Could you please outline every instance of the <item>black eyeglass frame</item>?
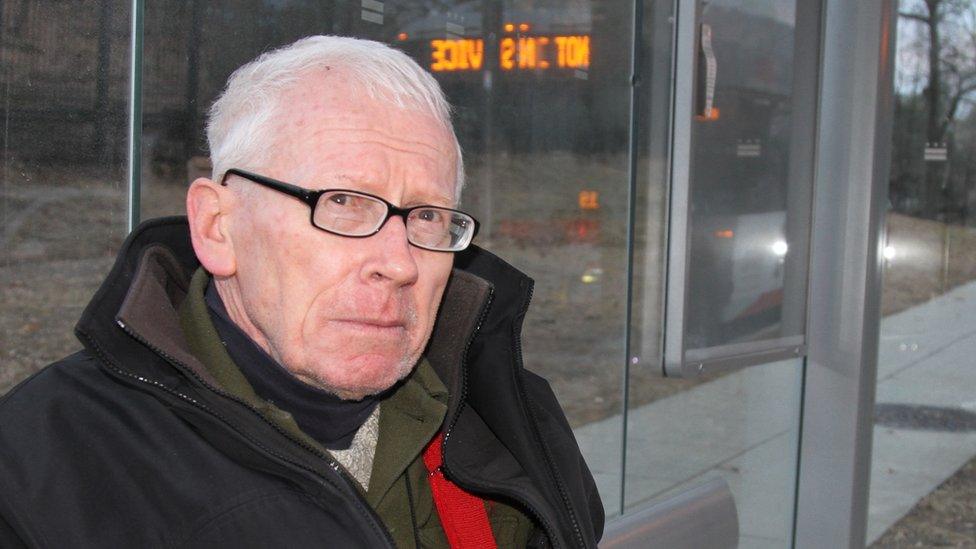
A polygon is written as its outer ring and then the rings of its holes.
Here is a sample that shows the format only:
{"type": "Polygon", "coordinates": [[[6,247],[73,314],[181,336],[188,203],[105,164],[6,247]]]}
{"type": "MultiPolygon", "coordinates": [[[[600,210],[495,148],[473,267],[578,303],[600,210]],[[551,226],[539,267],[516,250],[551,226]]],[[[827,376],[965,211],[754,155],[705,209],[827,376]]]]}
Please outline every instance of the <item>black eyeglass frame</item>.
{"type": "Polygon", "coordinates": [[[412,245],[419,248],[437,252],[454,253],[462,251],[468,247],[477,235],[480,227],[479,221],[466,212],[455,209],[431,205],[419,205],[406,208],[401,208],[378,196],[357,190],[345,189],[329,189],[313,190],[236,168],[230,168],[223,175],[220,182],[221,186],[227,186],[227,176],[235,175],[296,198],[307,204],[310,209],[310,223],[313,227],[328,233],[350,238],[367,238],[379,233],[392,216],[401,217],[406,227],[409,214],[414,210],[423,209],[435,209],[462,214],[473,220],[474,228],[471,238],[466,246],[460,250],[447,250],[431,248],[408,241],[412,245]],[[322,195],[333,192],[344,192],[367,197],[377,200],[386,205],[387,209],[386,216],[373,232],[361,235],[351,235],[337,232],[320,226],[315,223],[315,211],[322,195]]]}

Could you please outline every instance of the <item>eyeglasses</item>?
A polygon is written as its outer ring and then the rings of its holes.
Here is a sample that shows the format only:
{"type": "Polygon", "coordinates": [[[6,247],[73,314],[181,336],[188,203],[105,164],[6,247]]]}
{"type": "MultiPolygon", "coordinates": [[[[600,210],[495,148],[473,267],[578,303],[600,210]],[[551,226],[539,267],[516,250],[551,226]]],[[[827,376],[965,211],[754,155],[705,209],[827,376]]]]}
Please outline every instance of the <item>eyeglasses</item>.
{"type": "Polygon", "coordinates": [[[479,223],[470,215],[458,210],[428,205],[422,205],[405,208],[398,207],[380,197],[358,191],[339,189],[311,190],[232,167],[225,172],[220,184],[226,186],[228,176],[235,175],[299,199],[311,208],[311,224],[318,229],[341,236],[356,238],[368,237],[378,233],[392,216],[401,217],[404,221],[409,243],[422,249],[447,252],[458,252],[467,248],[479,230],[479,223]]]}

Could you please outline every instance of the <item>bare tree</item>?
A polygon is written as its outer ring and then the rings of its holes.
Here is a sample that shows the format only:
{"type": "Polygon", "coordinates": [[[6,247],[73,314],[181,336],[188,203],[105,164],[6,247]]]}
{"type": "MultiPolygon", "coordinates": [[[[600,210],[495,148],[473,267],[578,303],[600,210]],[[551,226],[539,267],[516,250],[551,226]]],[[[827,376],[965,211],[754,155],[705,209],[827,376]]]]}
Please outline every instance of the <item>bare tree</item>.
{"type": "MultiPolygon", "coordinates": [[[[926,142],[931,143],[945,143],[951,146],[953,124],[963,108],[971,105],[976,87],[976,6],[972,0],[916,0],[906,3],[905,10],[899,13],[904,21],[915,21],[922,27],[919,39],[911,46],[920,59],[925,59],[927,76],[923,93],[926,116],[926,142]]],[[[944,165],[938,168],[931,166],[926,167],[923,214],[932,219],[945,218],[948,199],[949,166],[944,165]]]]}

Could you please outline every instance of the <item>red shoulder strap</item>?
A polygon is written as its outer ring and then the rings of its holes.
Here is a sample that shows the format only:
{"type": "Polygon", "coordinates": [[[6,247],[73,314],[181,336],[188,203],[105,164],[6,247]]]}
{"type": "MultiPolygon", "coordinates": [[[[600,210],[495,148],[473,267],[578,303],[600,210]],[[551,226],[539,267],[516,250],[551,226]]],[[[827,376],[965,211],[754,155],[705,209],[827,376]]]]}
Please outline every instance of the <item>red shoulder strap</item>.
{"type": "Polygon", "coordinates": [[[428,472],[428,478],[438,514],[451,549],[493,549],[497,548],[488,518],[484,500],[465,491],[445,477],[442,470],[442,450],[443,434],[439,433],[427,446],[423,453],[423,459],[428,472]]]}

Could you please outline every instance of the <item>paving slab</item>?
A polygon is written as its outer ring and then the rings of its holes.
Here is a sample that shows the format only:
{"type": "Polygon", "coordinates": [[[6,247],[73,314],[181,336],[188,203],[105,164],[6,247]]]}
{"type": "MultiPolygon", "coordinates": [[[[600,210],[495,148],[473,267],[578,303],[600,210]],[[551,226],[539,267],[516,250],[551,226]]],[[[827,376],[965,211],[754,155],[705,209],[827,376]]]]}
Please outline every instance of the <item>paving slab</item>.
{"type": "MultiPolygon", "coordinates": [[[[954,411],[976,411],[976,281],[957,288],[925,303],[882,320],[878,383],[875,400],[877,404],[905,405],[907,411],[913,407],[926,406],[954,411]]],[[[879,538],[883,533],[976,454],[976,432],[935,430],[920,424],[914,428],[875,425],[873,433],[872,464],[867,531],[869,544],[879,538]]]]}
{"type": "Polygon", "coordinates": [[[970,283],[958,287],[925,303],[882,319],[879,349],[878,380],[883,380],[900,370],[924,360],[931,355],[952,347],[954,343],[976,333],[976,283],[970,283]]]}
{"type": "MultiPolygon", "coordinates": [[[[740,531],[759,540],[786,539],[791,519],[796,457],[796,428],[798,424],[799,361],[793,360],[740,370],[686,391],[631,410],[629,416],[625,505],[630,507],[683,491],[717,474],[729,481],[740,515],[740,531]]],[[[621,416],[616,416],[575,429],[577,438],[595,477],[609,515],[618,515],[620,500],[620,450],[621,416]]]]}

